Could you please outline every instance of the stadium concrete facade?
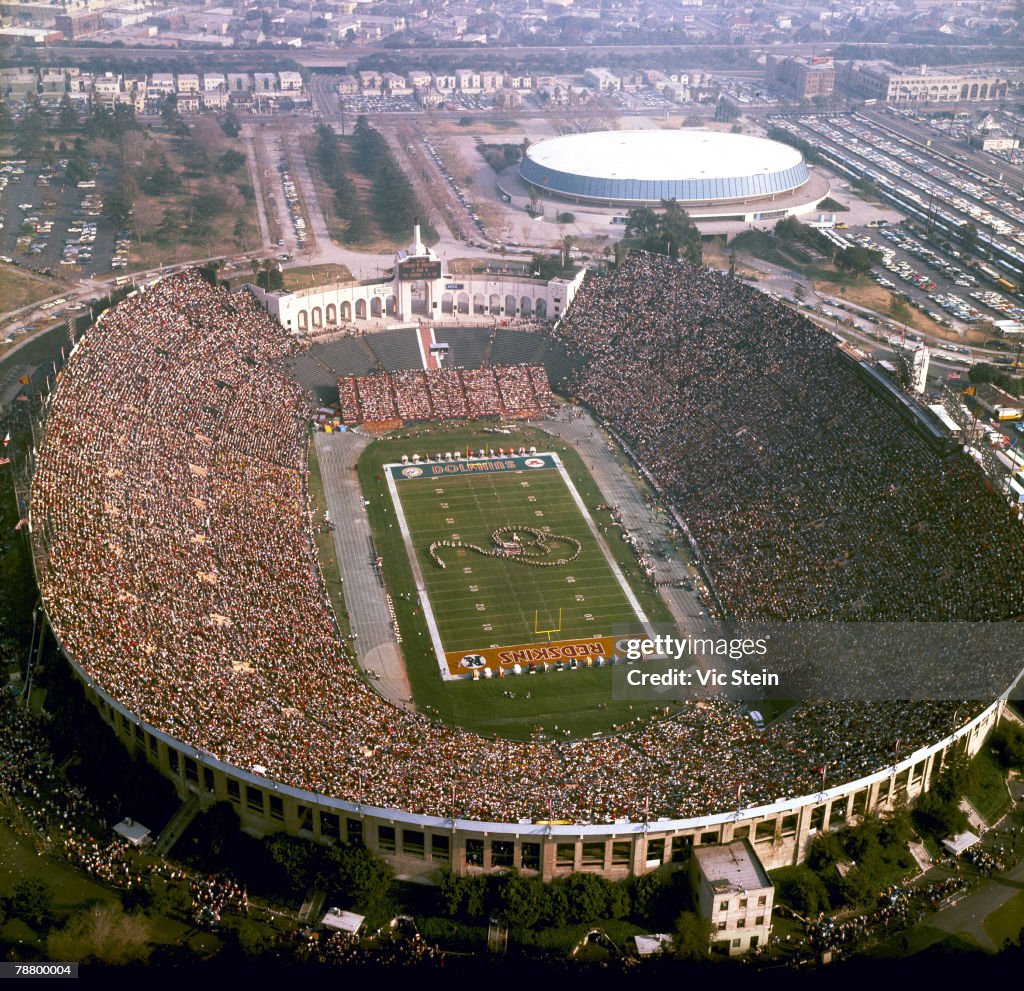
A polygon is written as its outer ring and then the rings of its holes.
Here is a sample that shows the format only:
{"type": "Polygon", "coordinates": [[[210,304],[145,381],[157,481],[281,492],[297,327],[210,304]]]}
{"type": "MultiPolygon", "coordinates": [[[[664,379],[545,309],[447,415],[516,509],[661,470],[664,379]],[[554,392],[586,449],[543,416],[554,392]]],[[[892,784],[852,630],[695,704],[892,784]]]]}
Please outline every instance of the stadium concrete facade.
{"type": "Polygon", "coordinates": [[[491,273],[454,276],[443,271],[442,262],[434,252],[423,245],[417,225],[411,246],[396,253],[391,277],[358,283],[338,283],[290,292],[268,292],[253,286],[251,290],[265,310],[293,335],[327,331],[356,322],[381,319],[399,322],[436,319],[459,314],[505,319],[512,318],[553,320],[566,311],[584,278],[582,269],[575,278],[545,280],[491,273]]]}
{"type": "Polygon", "coordinates": [[[764,220],[810,212],[828,193],[827,183],[812,173],[797,148],[755,136],[694,129],[674,130],[599,131],[551,138],[529,147],[519,167],[519,177],[540,196],[613,208],[652,205],[672,198],[703,220],[764,220]]]}
{"type": "Polygon", "coordinates": [[[698,818],[584,825],[561,822],[481,822],[408,813],[402,810],[377,808],[283,785],[214,758],[146,724],[96,684],[65,651],[65,655],[103,719],[131,752],[146,760],[172,782],[180,798],[206,807],[222,801],[232,804],[244,829],[259,836],[281,831],[318,842],[361,842],[392,865],[398,877],[435,884],[449,870],[458,875],[513,870],[548,881],[578,871],[594,872],[614,880],[651,873],[671,863],[686,861],[695,847],[747,839],[767,871],[802,862],[815,835],[824,830],[840,828],[917,798],[933,785],[943,764],[955,753],[976,754],[999,721],[1009,691],[968,722],[951,730],[948,736],[872,774],[811,794],[754,808],[737,808],[698,818]]]}

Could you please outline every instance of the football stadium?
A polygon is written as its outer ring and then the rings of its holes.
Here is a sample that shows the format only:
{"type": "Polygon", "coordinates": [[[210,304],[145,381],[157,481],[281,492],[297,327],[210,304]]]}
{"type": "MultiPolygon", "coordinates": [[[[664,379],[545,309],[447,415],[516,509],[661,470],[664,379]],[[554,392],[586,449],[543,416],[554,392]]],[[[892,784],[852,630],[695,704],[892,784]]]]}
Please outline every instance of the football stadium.
{"type": "Polygon", "coordinates": [[[392,653],[431,659],[415,677],[472,705],[473,692],[498,686],[462,659],[494,649],[510,654],[500,684],[572,697],[615,665],[558,672],[546,661],[530,669],[525,648],[643,629],[656,593],[639,587],[596,516],[604,499],[569,445],[541,439],[554,390],[584,405],[620,439],[696,559],[727,618],[759,620],[994,622],[1024,615],[1024,550],[1008,508],[969,460],[930,444],[829,337],[786,306],[724,275],[658,256],[632,254],[614,271],[589,274],[562,320],[539,331],[446,329],[447,368],[431,365],[415,331],[392,330],[312,345],[289,334],[245,291],[212,287],[192,270],[158,280],[107,311],[76,345],[50,400],[34,473],[29,521],[46,618],[69,663],[119,740],[173,781],[181,797],[201,805],[229,801],[250,832],[285,831],[324,842],[360,840],[410,878],[513,868],[548,879],[579,869],[625,878],[687,858],[694,847],[747,838],[767,868],[800,862],[813,835],[921,795],[954,752],[976,753],[1000,718],[1011,686],[979,701],[803,702],[761,728],[736,701],[718,696],[585,735],[532,732],[525,738],[472,731],[422,703],[385,699],[365,670],[366,639],[346,634],[316,551],[310,479],[323,468],[328,499],[356,493],[333,523],[369,577],[344,593],[349,610],[366,590],[391,605],[392,653]],[[349,429],[309,436],[319,408],[330,395],[349,429]],[[324,455],[334,453],[338,483],[330,480],[324,455]],[[460,676],[441,680],[450,655],[460,676]]]}

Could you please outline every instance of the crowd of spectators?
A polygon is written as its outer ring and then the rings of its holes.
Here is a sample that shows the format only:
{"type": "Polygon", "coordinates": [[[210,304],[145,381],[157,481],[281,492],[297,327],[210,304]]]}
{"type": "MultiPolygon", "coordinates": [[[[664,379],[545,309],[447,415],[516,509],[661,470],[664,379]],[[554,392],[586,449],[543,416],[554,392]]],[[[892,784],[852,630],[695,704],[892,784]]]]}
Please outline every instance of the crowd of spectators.
{"type": "Polygon", "coordinates": [[[1003,499],[984,485],[980,473],[968,459],[935,454],[870,388],[859,369],[841,354],[832,337],[783,304],[723,274],[657,255],[632,253],[614,273],[592,274],[558,327],[558,336],[588,359],[573,381],[576,393],[623,436],[688,524],[728,613],[739,620],[985,621],[1024,616],[1024,543],[1003,499]]]}
{"type": "Polygon", "coordinates": [[[875,907],[864,913],[839,917],[822,916],[805,924],[805,937],[810,948],[817,952],[840,949],[849,952],[859,943],[888,931],[899,930],[918,923],[928,911],[934,911],[946,899],[967,888],[967,881],[958,877],[950,877],[922,884],[907,882],[894,883],[882,892],[875,907]]]}
{"type": "MultiPolygon", "coordinates": [[[[594,741],[487,739],[385,701],[364,682],[336,630],[313,546],[305,473],[310,404],[293,381],[276,370],[292,345],[285,334],[247,295],[210,287],[192,272],[166,278],[115,307],[77,346],[54,395],[32,490],[32,535],[45,554],[38,581],[59,642],[89,678],[147,724],[196,749],[271,780],[372,806],[507,823],[526,817],[590,822],[701,815],[736,808],[739,783],[747,806],[818,792],[828,765],[828,786],[875,771],[948,733],[957,712],[964,722],[984,706],[947,703],[816,704],[759,732],[736,703],[720,697],[685,707],[671,718],[594,741]]],[[[630,381],[638,430],[661,405],[657,392],[659,351],[646,369],[647,401],[623,355],[623,378],[630,381]]],[[[741,545],[746,536],[722,524],[717,561],[727,537],[741,545]]],[[[675,445],[675,435],[662,426],[658,444],[675,445]]],[[[714,481],[714,458],[710,455],[701,479],[714,481]]],[[[15,750],[15,762],[31,762],[33,755],[15,750]]],[[[645,289],[659,293],[653,277],[645,277],[645,289]]],[[[607,388],[625,402],[611,375],[607,388]]]]}
{"type": "Polygon", "coordinates": [[[550,412],[555,406],[544,368],[512,365],[477,369],[441,368],[422,370],[404,370],[360,376],[349,376],[338,379],[340,413],[343,422],[350,425],[378,422],[468,419],[487,416],[530,417],[550,412]]]}
{"type": "Polygon", "coordinates": [[[226,875],[209,875],[204,878],[195,878],[189,881],[192,915],[198,925],[215,926],[219,924],[224,913],[229,910],[241,915],[249,916],[248,894],[246,887],[226,875]]]}
{"type": "Polygon", "coordinates": [[[443,954],[437,946],[429,943],[416,932],[407,938],[364,939],[359,936],[341,932],[326,934],[310,928],[293,934],[297,944],[296,957],[299,961],[338,965],[364,965],[397,966],[408,967],[443,963],[443,954]]]}

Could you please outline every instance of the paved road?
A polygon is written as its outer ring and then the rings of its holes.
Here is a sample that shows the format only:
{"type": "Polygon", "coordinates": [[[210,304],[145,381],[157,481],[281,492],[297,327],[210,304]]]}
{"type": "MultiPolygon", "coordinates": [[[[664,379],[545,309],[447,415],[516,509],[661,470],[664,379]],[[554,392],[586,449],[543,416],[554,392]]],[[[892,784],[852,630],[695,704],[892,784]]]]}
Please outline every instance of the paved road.
{"type": "MultiPolygon", "coordinates": [[[[950,933],[966,932],[973,936],[983,948],[993,952],[998,950],[984,928],[984,919],[1024,889],[1024,859],[1004,873],[984,881],[977,890],[960,899],[953,905],[924,920],[922,924],[950,933]]],[[[990,839],[996,829],[1004,831],[1011,825],[1020,828],[1022,819],[1018,804],[1024,796],[1024,781],[1018,778],[1010,782],[1010,791],[1014,804],[1009,813],[987,834],[986,839],[990,839]]]]}
{"type": "Polygon", "coordinates": [[[263,178],[255,148],[252,130],[248,127],[243,127],[241,135],[246,151],[249,173],[255,192],[255,199],[261,244],[267,246],[271,245],[271,236],[266,212],[263,188],[263,178]]]}
{"type": "Polygon", "coordinates": [[[334,541],[356,648],[357,660],[361,668],[370,675],[372,683],[383,696],[399,704],[408,703],[412,695],[403,660],[394,633],[385,590],[378,580],[371,550],[371,531],[354,467],[361,452],[371,442],[371,438],[354,432],[316,434],[316,448],[324,483],[326,500],[331,519],[335,522],[334,541]]]}
{"type": "Polygon", "coordinates": [[[304,147],[299,139],[300,135],[296,133],[295,138],[289,146],[289,159],[292,166],[292,177],[299,189],[303,210],[312,236],[314,249],[321,245],[330,243],[330,237],[326,221],[307,160],[304,147]]]}
{"type": "MultiPolygon", "coordinates": [[[[683,561],[671,542],[670,532],[645,501],[639,483],[632,477],[632,469],[624,470],[616,458],[610,440],[586,411],[565,406],[554,418],[536,424],[542,429],[569,442],[580,454],[608,503],[617,506],[627,529],[639,542],[655,566],[655,581],[675,581],[696,576],[696,571],[683,561]],[[665,558],[658,558],[656,551],[663,553],[665,558]]],[[[702,614],[706,611],[694,592],[665,586],[658,589],[675,619],[678,629],[674,635],[707,631],[717,626],[713,618],[702,614]]]]}

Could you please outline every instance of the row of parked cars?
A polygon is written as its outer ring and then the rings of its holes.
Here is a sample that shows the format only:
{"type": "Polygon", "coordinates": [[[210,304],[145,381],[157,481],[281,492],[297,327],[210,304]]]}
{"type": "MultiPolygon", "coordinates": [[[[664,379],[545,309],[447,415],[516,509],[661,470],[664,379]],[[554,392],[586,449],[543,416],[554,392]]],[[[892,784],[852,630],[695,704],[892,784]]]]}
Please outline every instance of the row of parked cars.
{"type": "Polygon", "coordinates": [[[481,242],[471,241],[475,245],[486,248],[490,246],[486,239],[487,235],[485,227],[482,221],[475,211],[473,205],[458,184],[451,172],[445,164],[428,138],[424,138],[424,144],[428,153],[445,178],[459,202],[467,211],[479,234],[485,240],[481,242]]]}

